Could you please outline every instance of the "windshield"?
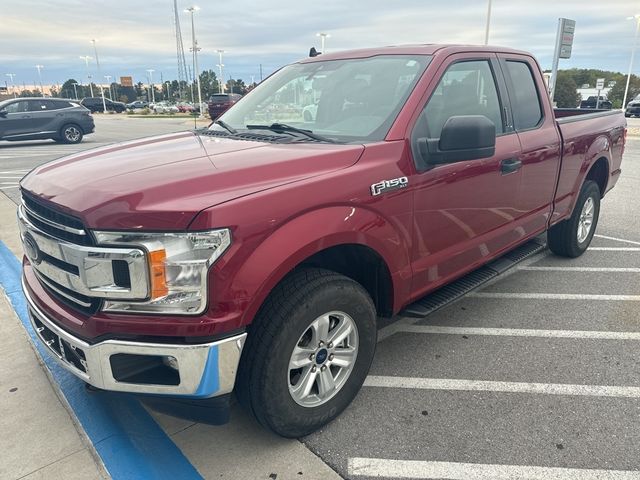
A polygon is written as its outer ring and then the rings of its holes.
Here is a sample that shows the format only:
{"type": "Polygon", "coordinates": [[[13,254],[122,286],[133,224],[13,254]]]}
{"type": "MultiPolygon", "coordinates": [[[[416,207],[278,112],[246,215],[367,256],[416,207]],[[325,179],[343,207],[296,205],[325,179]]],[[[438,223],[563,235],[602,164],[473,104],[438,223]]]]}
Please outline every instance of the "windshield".
{"type": "MultiPolygon", "coordinates": [[[[307,130],[337,142],[358,142],[383,140],[396,117],[432,57],[423,55],[382,55],[368,58],[325,61],[293,64],[285,67],[267,79],[224,114],[220,120],[237,131],[246,130],[247,126],[283,124],[307,130]]],[[[222,126],[215,124],[209,128],[216,131],[225,131],[222,126]]]]}

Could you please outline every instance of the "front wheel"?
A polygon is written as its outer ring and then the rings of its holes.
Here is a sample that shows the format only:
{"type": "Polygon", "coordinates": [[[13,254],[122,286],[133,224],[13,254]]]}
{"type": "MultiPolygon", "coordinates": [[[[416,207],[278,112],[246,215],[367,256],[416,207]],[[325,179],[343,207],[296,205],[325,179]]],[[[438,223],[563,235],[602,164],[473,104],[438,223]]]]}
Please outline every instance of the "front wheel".
{"type": "Polygon", "coordinates": [[[548,242],[550,250],[557,255],[574,258],[585,252],[594,236],[599,216],[601,192],[595,181],[586,180],[581,189],[571,217],[550,228],[548,232],[548,242]]]}
{"type": "Polygon", "coordinates": [[[360,284],[342,275],[326,270],[311,268],[296,271],[275,288],[261,309],[250,329],[238,374],[237,392],[240,402],[251,411],[262,425],[282,436],[293,438],[309,434],[336,418],[351,402],[363,384],[373,358],[376,342],[376,312],[371,298],[360,284]]]}
{"type": "Polygon", "coordinates": [[[82,128],[75,124],[68,124],[61,127],[60,134],[57,140],[60,142],[70,144],[76,144],[81,142],[83,137],[83,133],[82,128]]]}

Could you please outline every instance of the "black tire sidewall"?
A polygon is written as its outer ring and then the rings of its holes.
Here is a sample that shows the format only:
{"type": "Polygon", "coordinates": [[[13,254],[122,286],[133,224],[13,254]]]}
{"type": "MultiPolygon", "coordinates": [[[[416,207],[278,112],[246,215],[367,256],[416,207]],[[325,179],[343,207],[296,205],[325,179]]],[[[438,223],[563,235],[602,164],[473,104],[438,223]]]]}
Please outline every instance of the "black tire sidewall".
{"type": "Polygon", "coordinates": [[[261,368],[264,380],[263,387],[259,392],[257,400],[264,410],[261,420],[277,433],[289,437],[297,437],[310,433],[339,415],[351,402],[361,387],[369,370],[374,355],[377,337],[375,309],[367,293],[352,280],[339,279],[315,289],[306,299],[304,303],[296,306],[289,312],[287,325],[280,325],[281,333],[275,337],[270,347],[270,351],[282,353],[265,358],[261,368]],[[295,402],[288,391],[289,360],[297,341],[315,319],[331,311],[340,311],[349,315],[355,322],[358,332],[358,354],[354,368],[346,382],[337,394],[326,403],[316,407],[303,407],[295,402]]]}
{"type": "Polygon", "coordinates": [[[586,251],[591,242],[596,230],[599,217],[600,205],[600,190],[597,184],[592,181],[586,181],[582,188],[570,221],[568,232],[570,236],[569,243],[569,252],[572,256],[577,257],[586,251]],[[594,213],[593,222],[589,233],[587,237],[583,242],[579,243],[577,237],[577,231],[583,207],[589,197],[594,199],[594,213]]]}

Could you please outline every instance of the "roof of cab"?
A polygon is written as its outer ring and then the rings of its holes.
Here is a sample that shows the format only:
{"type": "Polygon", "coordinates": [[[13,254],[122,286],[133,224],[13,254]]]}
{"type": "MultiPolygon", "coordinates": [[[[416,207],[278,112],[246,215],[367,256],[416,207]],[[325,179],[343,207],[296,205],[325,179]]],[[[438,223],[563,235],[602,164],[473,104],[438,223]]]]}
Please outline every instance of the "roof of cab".
{"type": "Polygon", "coordinates": [[[450,54],[472,52],[509,53],[513,54],[532,55],[527,52],[503,47],[480,45],[446,44],[417,44],[413,45],[406,45],[390,46],[362,49],[332,52],[313,57],[306,58],[300,61],[300,63],[305,63],[317,61],[333,60],[353,58],[364,58],[379,55],[432,55],[437,52],[450,54]]]}

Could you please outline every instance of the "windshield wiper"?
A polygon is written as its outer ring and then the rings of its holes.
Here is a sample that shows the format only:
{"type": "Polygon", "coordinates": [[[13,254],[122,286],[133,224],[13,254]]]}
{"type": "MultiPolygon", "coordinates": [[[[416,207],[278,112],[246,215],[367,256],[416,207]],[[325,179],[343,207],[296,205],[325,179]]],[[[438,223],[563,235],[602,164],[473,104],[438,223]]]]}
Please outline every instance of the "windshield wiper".
{"type": "Polygon", "coordinates": [[[313,139],[324,142],[332,143],[336,143],[336,141],[331,139],[314,133],[310,130],[302,129],[286,124],[280,123],[273,123],[270,125],[246,125],[246,129],[260,129],[269,130],[273,131],[277,133],[296,133],[301,134],[313,139]]]}
{"type": "Polygon", "coordinates": [[[219,125],[228,131],[229,133],[234,134],[238,133],[236,129],[232,127],[228,124],[225,122],[221,120],[217,120],[213,123],[219,125]]]}

